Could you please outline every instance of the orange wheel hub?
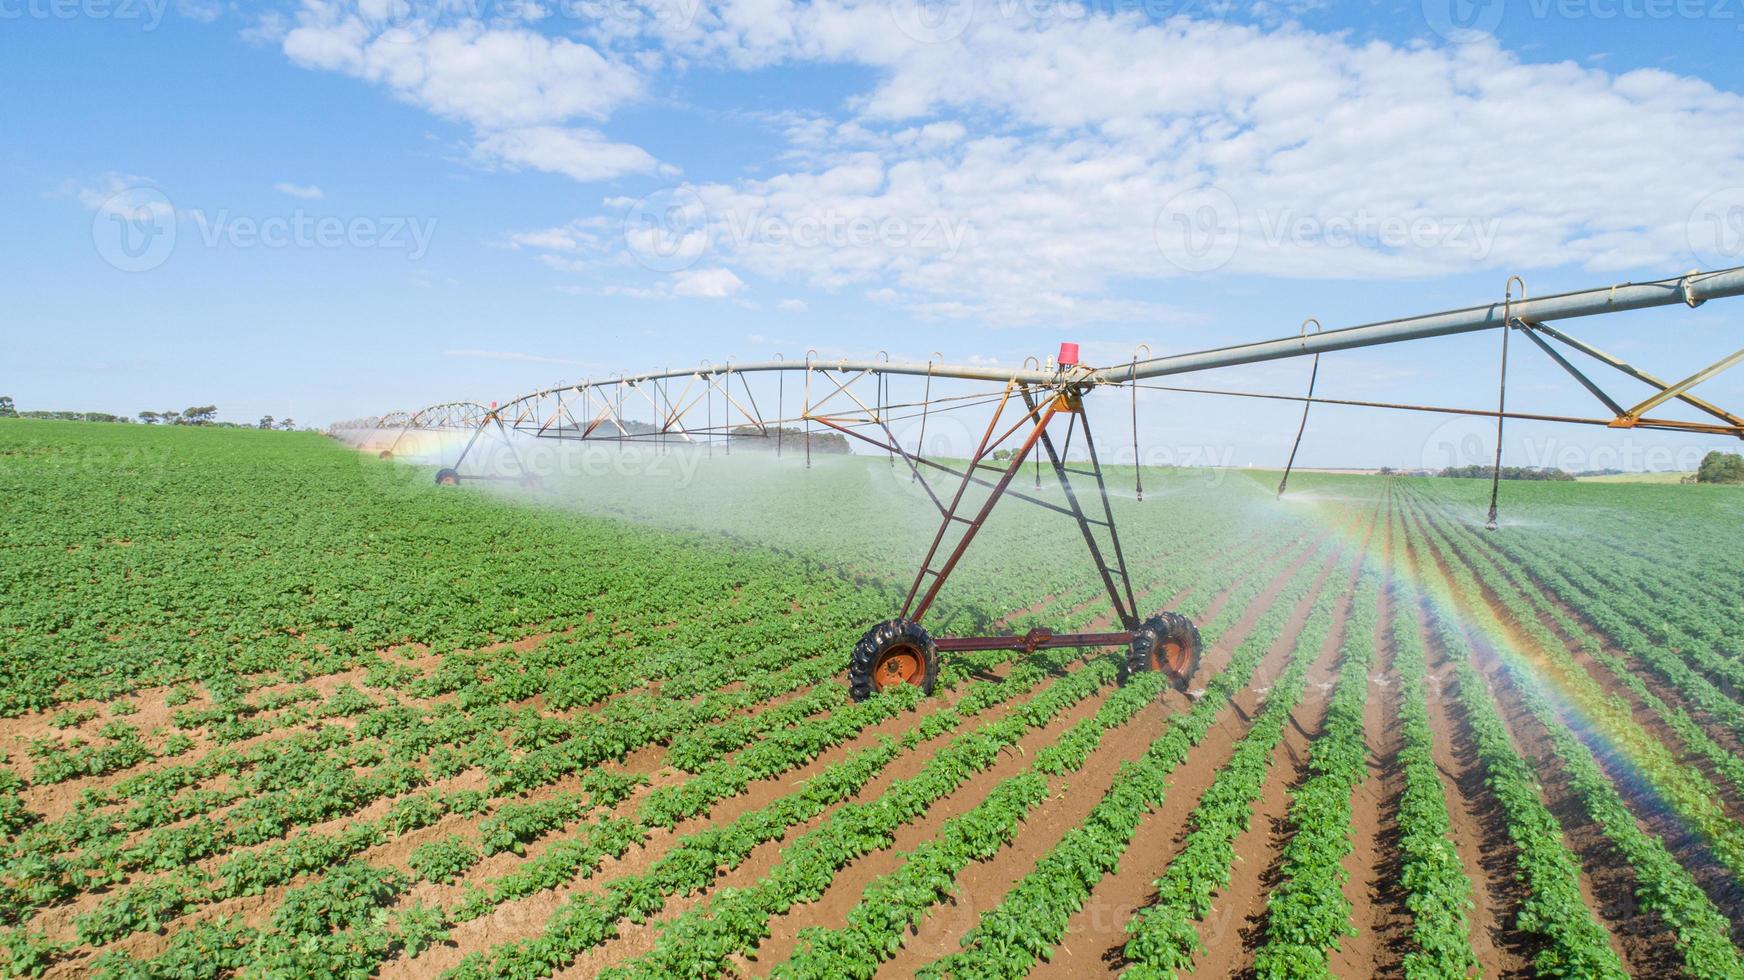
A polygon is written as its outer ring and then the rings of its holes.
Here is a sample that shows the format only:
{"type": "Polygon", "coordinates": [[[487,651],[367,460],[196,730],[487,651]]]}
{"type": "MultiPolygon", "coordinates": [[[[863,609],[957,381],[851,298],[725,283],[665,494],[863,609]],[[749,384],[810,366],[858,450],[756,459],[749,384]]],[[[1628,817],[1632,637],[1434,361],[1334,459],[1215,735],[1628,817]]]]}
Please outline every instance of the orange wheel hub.
{"type": "Polygon", "coordinates": [[[1177,678],[1183,677],[1189,667],[1187,648],[1176,642],[1168,641],[1154,645],[1151,654],[1151,669],[1155,671],[1164,671],[1177,678]]]}
{"type": "Polygon", "coordinates": [[[879,660],[872,673],[873,684],[880,690],[905,684],[916,686],[924,686],[925,670],[924,659],[920,652],[912,648],[900,647],[887,651],[879,660]]]}

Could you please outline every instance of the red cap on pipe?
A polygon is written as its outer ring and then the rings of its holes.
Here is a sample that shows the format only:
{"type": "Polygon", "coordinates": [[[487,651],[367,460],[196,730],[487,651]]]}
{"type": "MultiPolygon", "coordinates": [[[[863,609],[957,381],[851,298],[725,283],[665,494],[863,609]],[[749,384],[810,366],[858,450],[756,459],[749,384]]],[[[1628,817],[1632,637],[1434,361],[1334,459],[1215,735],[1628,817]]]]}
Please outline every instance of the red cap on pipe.
{"type": "Polygon", "coordinates": [[[1079,345],[1075,343],[1063,342],[1060,348],[1058,362],[1061,367],[1070,367],[1079,365],[1079,345]]]}

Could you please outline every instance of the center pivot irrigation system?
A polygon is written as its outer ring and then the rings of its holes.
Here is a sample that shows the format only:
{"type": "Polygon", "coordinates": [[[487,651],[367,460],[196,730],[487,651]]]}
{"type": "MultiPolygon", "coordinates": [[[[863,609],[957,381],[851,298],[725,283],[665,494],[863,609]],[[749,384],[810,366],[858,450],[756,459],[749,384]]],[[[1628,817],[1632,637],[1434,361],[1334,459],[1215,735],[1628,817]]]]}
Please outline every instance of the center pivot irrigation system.
{"type": "MultiPolygon", "coordinates": [[[[1277,493],[1283,493],[1314,403],[1495,418],[1497,431],[1488,527],[1496,529],[1503,423],[1513,419],[1744,437],[1744,419],[1691,393],[1693,388],[1744,360],[1744,348],[1676,382],[1666,381],[1572,336],[1552,322],[1656,307],[1689,306],[1744,293],[1744,267],[1528,299],[1518,276],[1509,280],[1500,303],[1326,331],[1310,319],[1295,337],[1160,357],[1134,355],[1129,362],[1098,368],[1080,365],[1076,344],[1063,344],[1058,358],[1013,369],[981,365],[891,362],[886,354],[871,360],[781,360],[669,370],[554,386],[489,405],[463,401],[337,425],[334,432],[391,456],[411,432],[430,431],[466,435],[459,456],[436,474],[439,485],[461,483],[463,464],[482,438],[493,433],[505,442],[519,475],[477,474],[463,479],[506,479],[537,484],[510,435],[583,442],[683,444],[730,453],[735,439],[784,454],[792,442],[810,466],[816,431],[857,440],[902,461],[938,511],[939,523],[896,618],[871,627],[853,649],[848,674],[856,700],[893,685],[933,686],[941,652],[1068,647],[1127,647],[1127,672],[1164,671],[1183,689],[1198,667],[1202,644],[1195,624],[1173,611],[1140,618],[1084,397],[1100,388],[1131,389],[1136,464],[1139,389],[1302,402],[1304,414],[1277,493]],[[1074,518],[1109,599],[1119,631],[1059,634],[1039,627],[1023,635],[932,637],[921,622],[998,502],[1007,496],[1074,518]],[[1501,332],[1501,365],[1496,409],[1462,408],[1323,398],[1314,394],[1320,354],[1488,330],[1501,332]],[[1606,414],[1594,417],[1531,414],[1507,410],[1509,339],[1517,332],[1530,341],[1602,404],[1606,414]],[[1155,379],[1303,355],[1315,361],[1306,396],[1160,385],[1155,379]],[[972,410],[991,413],[968,460],[926,456],[925,427],[932,416],[972,410]],[[1627,407],[1576,366],[1570,351],[1642,383],[1653,393],[1627,407]],[[1044,459],[1062,493],[1063,504],[1011,487],[1026,461],[1035,458],[1037,492],[1044,459]],[[892,401],[892,377],[925,379],[919,400],[892,401]],[[785,415],[787,379],[794,374],[802,403],[798,416],[785,415]],[[934,394],[935,382],[983,382],[968,394],[934,394]],[[1688,421],[1651,414],[1675,401],[1702,418],[1688,421]],[[906,447],[892,426],[919,422],[920,438],[906,447]],[[762,411],[751,378],[767,397],[773,380],[775,413],[762,411]],[[1072,443],[1082,439],[1084,462],[1072,463],[1072,443]],[[398,432],[385,445],[373,433],[398,432]],[[1090,482],[1100,503],[1087,505],[1090,482]]],[[[1143,500],[1142,470],[1135,465],[1137,498],[1143,500]]]]}

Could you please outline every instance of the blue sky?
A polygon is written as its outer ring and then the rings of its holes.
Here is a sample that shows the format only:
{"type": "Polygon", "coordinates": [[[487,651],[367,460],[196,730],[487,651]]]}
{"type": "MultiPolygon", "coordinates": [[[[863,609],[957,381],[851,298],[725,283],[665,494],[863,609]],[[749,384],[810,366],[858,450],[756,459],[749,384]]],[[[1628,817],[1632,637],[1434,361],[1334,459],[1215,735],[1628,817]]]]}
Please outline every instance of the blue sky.
{"type": "MultiPolygon", "coordinates": [[[[1131,0],[962,0],[917,11],[912,0],[562,0],[376,0],[237,5],[208,0],[0,0],[1,266],[0,388],[23,407],[133,412],[215,402],[230,420],[270,413],[317,424],[459,397],[502,398],[559,380],[663,365],[821,351],[1016,363],[1077,339],[1091,360],[1123,360],[1137,343],[1178,351],[1291,333],[1307,315],[1332,327],[1492,300],[1516,272],[1534,294],[1744,263],[1743,227],[1704,233],[1697,214],[1744,215],[1744,8],[1717,0],[1519,0],[1235,6],[1131,0]],[[1228,255],[1182,255],[1172,221],[1211,202],[1236,231],[1228,255]],[[115,251],[128,217],[153,216],[174,235],[115,251]]],[[[1467,338],[1326,359],[1325,395],[1483,404],[1493,397],[1494,338],[1467,338]]],[[[1581,325],[1600,344],[1676,376],[1737,348],[1744,302],[1581,325]]],[[[1292,433],[1289,407],[1154,396],[1146,413],[1147,438],[1226,446],[1235,462],[1274,462],[1292,433]]],[[[1442,420],[1326,411],[1303,448],[1308,465],[1416,465],[1442,420]]],[[[1562,445],[1733,449],[1722,443],[1521,426],[1511,455],[1562,445]]],[[[1517,375],[1522,408],[1585,411],[1584,396],[1542,360],[1523,353],[1517,375]]],[[[1227,381],[1293,392],[1305,382],[1306,364],[1284,363],[1231,376],[1227,381]]],[[[1744,384],[1726,376],[1705,391],[1737,402],[1744,384]]]]}

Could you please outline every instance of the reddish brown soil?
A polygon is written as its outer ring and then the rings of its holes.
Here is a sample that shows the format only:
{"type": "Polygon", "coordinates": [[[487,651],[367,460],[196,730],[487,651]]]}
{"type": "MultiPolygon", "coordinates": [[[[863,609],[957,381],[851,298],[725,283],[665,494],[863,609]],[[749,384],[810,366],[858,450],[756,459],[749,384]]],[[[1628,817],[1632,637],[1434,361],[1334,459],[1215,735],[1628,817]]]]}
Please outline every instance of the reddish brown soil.
{"type": "MultiPolygon", "coordinates": [[[[1584,739],[1602,769],[1647,830],[1660,838],[1724,915],[1735,924],[1735,938],[1744,937],[1744,890],[1712,853],[1703,837],[1691,829],[1670,807],[1641,786],[1629,763],[1596,739],[1584,739]]],[[[1674,971],[1680,961],[1675,955],[1675,938],[1660,917],[1631,901],[1617,903],[1616,919],[1633,962],[1670,958],[1663,965],[1674,971]]],[[[1485,671],[1503,698],[1520,716],[1525,714],[1513,682],[1498,668],[1496,651],[1479,637],[1474,645],[1485,671]]],[[[1593,842],[1591,849],[1620,870],[1593,869],[1594,878],[1611,877],[1615,888],[1627,888],[1631,897],[1635,879],[1626,859],[1606,841],[1593,842]]],[[[1532,650],[1531,641],[1518,634],[1510,613],[1487,587],[1482,587],[1482,598],[1491,614],[1501,623],[1516,651],[1532,650]]],[[[1641,725],[1675,752],[1678,745],[1675,734],[1654,716],[1653,723],[1641,725]]],[[[1526,716],[1525,724],[1537,735],[1544,731],[1536,719],[1526,716]]],[[[1585,819],[1584,808],[1571,797],[1568,806],[1580,810],[1577,819],[1585,819]]],[[[1546,783],[1561,783],[1559,765],[1546,783]]],[[[1594,825],[1586,833],[1602,837],[1602,832],[1594,825]]],[[[1600,884],[1601,895],[1613,885],[1600,884]]],[[[1560,816],[1566,828],[1571,821],[1560,816]]],[[[1547,735],[1544,752],[1549,753],[1547,735]]]]}
{"type": "MultiPolygon", "coordinates": [[[[1658,916],[1641,908],[1635,897],[1636,877],[1626,858],[1614,848],[1590,817],[1569,785],[1565,769],[1559,765],[1549,735],[1525,707],[1501,669],[1497,654],[1480,630],[1469,630],[1467,635],[1473,651],[1474,664],[1486,678],[1517,752],[1540,774],[1542,796],[1563,829],[1564,839],[1581,864],[1580,882],[1583,899],[1609,931],[1612,947],[1636,975],[1661,975],[1678,969],[1675,940],[1658,916]]],[[[1448,556],[1437,550],[1426,556],[1443,582],[1449,581],[1448,556]]],[[[1462,597],[1465,601],[1490,602],[1492,597],[1462,597]]],[[[1504,616],[1495,617],[1506,625],[1504,616]]],[[[1501,610],[1490,608],[1491,615],[1501,610]]]]}
{"type": "MultiPolygon", "coordinates": [[[[1122,966],[1120,951],[1126,941],[1125,926],[1132,913],[1154,893],[1152,882],[1179,850],[1187,832],[1187,817],[1245,734],[1265,694],[1285,668],[1298,631],[1307,618],[1312,600],[1302,601],[1256,671],[1252,684],[1237,693],[1227,714],[1221,716],[1173,778],[1162,806],[1141,819],[1132,844],[1116,873],[1104,877],[1092,891],[1083,909],[1070,920],[1066,935],[1049,962],[1039,965],[1031,976],[1069,978],[1117,972],[1122,966]]],[[[1255,625],[1258,615],[1252,611],[1206,652],[1202,672],[1221,670],[1255,625]]],[[[1273,579],[1264,596],[1253,604],[1255,612],[1270,606],[1285,583],[1312,552],[1311,548],[1273,579]]],[[[1321,566],[1316,588],[1323,587],[1339,559],[1336,555],[1321,566]]],[[[880,976],[902,976],[895,961],[880,976]]],[[[1208,945],[1224,945],[1218,932],[1213,930],[1208,945]]]]}

